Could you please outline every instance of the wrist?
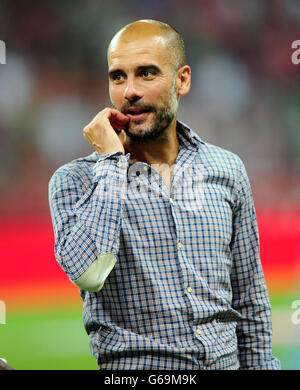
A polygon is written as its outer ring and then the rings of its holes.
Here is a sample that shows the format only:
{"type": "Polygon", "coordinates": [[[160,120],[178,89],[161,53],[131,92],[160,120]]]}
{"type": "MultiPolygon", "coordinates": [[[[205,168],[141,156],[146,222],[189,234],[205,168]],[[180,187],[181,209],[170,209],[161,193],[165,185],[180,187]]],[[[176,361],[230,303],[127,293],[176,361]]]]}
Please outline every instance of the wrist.
{"type": "Polygon", "coordinates": [[[110,154],[114,154],[119,152],[123,154],[124,156],[125,152],[123,148],[123,150],[119,148],[113,148],[105,149],[100,145],[95,142],[93,142],[92,146],[93,146],[96,151],[97,151],[99,155],[110,154]]]}

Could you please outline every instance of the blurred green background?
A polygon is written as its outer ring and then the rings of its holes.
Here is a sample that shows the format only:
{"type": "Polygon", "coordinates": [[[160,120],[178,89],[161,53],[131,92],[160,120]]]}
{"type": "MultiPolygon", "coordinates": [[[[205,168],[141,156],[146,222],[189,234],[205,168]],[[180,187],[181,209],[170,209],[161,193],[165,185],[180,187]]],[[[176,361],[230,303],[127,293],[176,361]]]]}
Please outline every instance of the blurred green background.
{"type": "Polygon", "coordinates": [[[74,308],[66,310],[52,309],[22,313],[20,312],[9,315],[7,319],[8,323],[1,331],[1,353],[6,359],[15,369],[28,370],[89,370],[98,369],[96,361],[89,351],[88,342],[88,337],[84,331],[81,319],[80,309],[74,308]]]}
{"type": "MultiPolygon", "coordinates": [[[[89,341],[82,324],[80,305],[69,308],[49,308],[12,312],[7,314],[7,324],[1,326],[1,356],[6,358],[10,365],[19,370],[97,370],[98,366],[88,347],[89,341]]],[[[294,297],[290,296],[272,297],[273,316],[275,327],[275,341],[273,347],[273,355],[280,359],[284,370],[300,370],[300,350],[299,345],[293,343],[291,334],[287,335],[291,327],[286,311],[294,297]],[[286,334],[282,337],[278,332],[286,334]]]]}

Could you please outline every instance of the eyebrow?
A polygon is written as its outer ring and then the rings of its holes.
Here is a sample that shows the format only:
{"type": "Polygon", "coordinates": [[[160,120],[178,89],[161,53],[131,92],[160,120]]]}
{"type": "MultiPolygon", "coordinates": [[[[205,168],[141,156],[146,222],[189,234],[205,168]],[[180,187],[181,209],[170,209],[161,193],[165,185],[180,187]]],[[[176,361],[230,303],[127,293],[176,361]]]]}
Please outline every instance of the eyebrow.
{"type": "MultiPolygon", "coordinates": [[[[161,71],[159,67],[153,64],[148,64],[150,65],[145,65],[139,66],[136,68],[135,69],[135,73],[138,73],[142,71],[149,70],[153,70],[157,73],[161,73],[161,71]]],[[[124,74],[125,72],[121,69],[117,68],[119,69],[114,69],[110,71],[109,72],[108,74],[110,78],[117,74],[124,74]]]]}

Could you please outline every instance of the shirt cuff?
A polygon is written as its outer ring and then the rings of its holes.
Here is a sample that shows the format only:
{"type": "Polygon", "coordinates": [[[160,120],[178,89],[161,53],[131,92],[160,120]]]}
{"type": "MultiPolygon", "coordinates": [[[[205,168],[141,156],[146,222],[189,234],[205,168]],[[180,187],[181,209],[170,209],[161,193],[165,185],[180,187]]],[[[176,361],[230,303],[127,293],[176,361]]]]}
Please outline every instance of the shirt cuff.
{"type": "Polygon", "coordinates": [[[94,184],[104,179],[109,179],[110,182],[113,178],[114,180],[125,178],[130,159],[130,153],[124,155],[120,152],[117,153],[101,155],[93,168],[94,184]]]}
{"type": "Polygon", "coordinates": [[[105,253],[107,254],[102,254],[98,256],[97,260],[94,261],[84,273],[84,274],[73,282],[76,286],[83,290],[91,292],[99,292],[102,288],[109,274],[112,270],[117,260],[114,254],[110,253],[105,253]]]}
{"type": "MultiPolygon", "coordinates": [[[[111,154],[105,154],[99,155],[99,153],[98,152],[99,157],[97,161],[98,162],[100,162],[107,159],[112,159],[117,160],[124,155],[121,151],[111,154]]],[[[128,153],[124,156],[129,157],[130,157],[130,153],[128,153]]]]}

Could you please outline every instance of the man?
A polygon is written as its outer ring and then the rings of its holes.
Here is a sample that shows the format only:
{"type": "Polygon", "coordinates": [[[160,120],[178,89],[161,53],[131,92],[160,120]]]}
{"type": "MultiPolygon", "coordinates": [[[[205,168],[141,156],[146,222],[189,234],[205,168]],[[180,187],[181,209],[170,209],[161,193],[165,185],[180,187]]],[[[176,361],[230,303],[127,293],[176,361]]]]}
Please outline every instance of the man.
{"type": "Polygon", "coordinates": [[[113,107],[102,110],[83,130],[84,136],[96,151],[87,157],[77,159],[59,168],[49,182],[49,200],[54,229],[56,258],[72,282],[79,287],[84,304],[83,315],[85,328],[90,338],[90,348],[101,369],[279,369],[281,363],[271,355],[271,318],[270,305],[259,256],[257,225],[250,186],[243,163],[236,155],[202,141],[196,133],[176,119],[180,98],[189,92],[191,80],[191,68],[186,65],[183,42],[179,34],[169,25],[154,20],[140,20],[127,25],[114,36],[108,48],[109,90],[113,107]]]}

